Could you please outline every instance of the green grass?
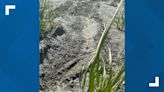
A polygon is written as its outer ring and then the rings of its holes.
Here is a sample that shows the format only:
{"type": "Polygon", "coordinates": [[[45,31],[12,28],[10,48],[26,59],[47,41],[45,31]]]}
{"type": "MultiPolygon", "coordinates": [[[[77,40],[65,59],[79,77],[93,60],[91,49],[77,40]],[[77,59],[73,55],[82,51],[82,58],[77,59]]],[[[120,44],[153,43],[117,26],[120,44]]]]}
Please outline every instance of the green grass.
{"type": "Polygon", "coordinates": [[[112,57],[110,48],[109,50],[109,58],[108,62],[110,67],[109,70],[110,71],[108,75],[106,72],[106,65],[104,59],[100,57],[100,53],[103,46],[103,43],[106,37],[108,32],[109,32],[117,14],[120,8],[123,3],[124,0],[121,0],[113,16],[111,21],[108,23],[107,23],[106,27],[101,36],[97,47],[96,52],[92,59],[91,60],[88,65],[85,66],[85,69],[83,74],[82,75],[81,88],[82,86],[82,92],[118,92],[116,91],[120,88],[119,87],[123,86],[123,82],[125,78],[124,75],[125,68],[124,64],[117,72],[114,72],[114,70],[112,66],[112,57]],[[89,77],[88,75],[89,73],[89,77]]]}
{"type": "Polygon", "coordinates": [[[40,26],[41,34],[43,34],[48,31],[52,29],[51,28],[53,25],[54,24],[53,21],[54,18],[52,13],[53,13],[49,6],[49,3],[48,5],[47,0],[40,0],[40,26]]]}

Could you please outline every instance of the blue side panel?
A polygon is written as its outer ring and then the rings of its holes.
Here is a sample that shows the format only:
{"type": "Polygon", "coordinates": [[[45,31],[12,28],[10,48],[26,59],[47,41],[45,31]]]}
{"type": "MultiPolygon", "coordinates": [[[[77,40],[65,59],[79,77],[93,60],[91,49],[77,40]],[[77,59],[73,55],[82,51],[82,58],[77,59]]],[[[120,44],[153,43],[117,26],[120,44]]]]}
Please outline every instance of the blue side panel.
{"type": "Polygon", "coordinates": [[[126,92],[164,92],[164,0],[126,0],[126,83],[126,92]],[[152,83],[156,81],[154,79],[156,75],[160,77],[160,83],[159,87],[149,87],[149,83],[152,83]]]}
{"type": "Polygon", "coordinates": [[[39,0],[0,0],[0,92],[39,92],[39,0]],[[16,9],[10,10],[10,15],[6,16],[5,13],[5,5],[16,5],[16,9]]]}

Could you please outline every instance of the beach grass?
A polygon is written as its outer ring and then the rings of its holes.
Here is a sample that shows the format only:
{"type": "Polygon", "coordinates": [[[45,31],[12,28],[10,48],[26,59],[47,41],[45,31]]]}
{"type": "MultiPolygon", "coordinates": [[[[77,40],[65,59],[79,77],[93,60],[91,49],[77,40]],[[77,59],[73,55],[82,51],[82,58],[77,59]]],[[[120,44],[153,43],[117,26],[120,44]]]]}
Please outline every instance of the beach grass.
{"type": "Polygon", "coordinates": [[[124,0],[121,0],[110,22],[108,23],[107,24],[104,31],[103,32],[98,43],[95,53],[93,57],[87,65],[85,67],[83,72],[82,70],[82,79],[81,84],[82,92],[117,92],[118,89],[123,86],[124,78],[125,80],[125,75],[124,70],[125,72],[125,68],[124,64],[117,72],[114,72],[114,69],[112,65],[112,54],[110,48],[109,49],[109,58],[108,62],[110,67],[109,69],[110,73],[108,75],[106,72],[106,66],[107,66],[105,62],[107,62],[108,61],[104,61],[103,58],[100,57],[101,50],[103,46],[103,43],[106,37],[108,32],[109,32],[116,17],[120,8],[122,5],[124,0]]]}

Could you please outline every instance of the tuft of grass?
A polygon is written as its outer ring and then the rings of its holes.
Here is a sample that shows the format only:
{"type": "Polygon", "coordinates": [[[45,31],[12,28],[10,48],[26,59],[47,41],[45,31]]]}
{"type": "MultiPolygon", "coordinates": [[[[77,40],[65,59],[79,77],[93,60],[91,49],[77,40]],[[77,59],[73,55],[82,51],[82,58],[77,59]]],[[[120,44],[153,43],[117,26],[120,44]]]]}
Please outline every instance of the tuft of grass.
{"type": "Polygon", "coordinates": [[[107,24],[105,29],[101,36],[97,47],[96,52],[92,59],[91,60],[88,65],[86,65],[84,72],[82,74],[82,80],[81,82],[82,92],[116,92],[123,83],[123,82],[125,78],[124,76],[125,66],[123,65],[118,72],[114,72],[114,69],[112,67],[112,57],[110,48],[109,50],[109,64],[110,68],[109,71],[110,71],[108,75],[106,72],[106,68],[105,61],[100,56],[100,52],[103,46],[103,43],[107,35],[107,34],[111,28],[111,27],[118,12],[120,8],[123,3],[124,0],[121,0],[115,12],[113,18],[112,16],[112,20],[108,23],[107,24]],[[89,77],[88,75],[89,73],[89,77]]]}
{"type": "Polygon", "coordinates": [[[51,10],[47,1],[48,0],[40,0],[40,26],[41,34],[43,34],[48,31],[52,29],[51,28],[53,25],[54,24],[53,21],[54,18],[52,10],[51,10]]]}
{"type": "MultiPolygon", "coordinates": [[[[52,27],[54,23],[53,21],[54,17],[52,13],[53,13],[49,6],[48,2],[46,1],[48,0],[40,0],[40,11],[39,9],[40,15],[40,19],[39,17],[40,21],[40,40],[44,39],[44,37],[45,33],[52,29],[52,27]]],[[[41,48],[40,56],[41,58],[40,59],[40,63],[42,63],[44,58],[44,50],[45,49],[41,48]]]]}

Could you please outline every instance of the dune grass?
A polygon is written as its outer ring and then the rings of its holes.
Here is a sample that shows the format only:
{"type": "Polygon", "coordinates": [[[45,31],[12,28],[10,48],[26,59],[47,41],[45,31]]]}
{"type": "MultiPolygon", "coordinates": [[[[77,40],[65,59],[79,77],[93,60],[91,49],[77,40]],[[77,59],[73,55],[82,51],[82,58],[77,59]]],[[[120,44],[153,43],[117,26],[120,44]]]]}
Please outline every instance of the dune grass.
{"type": "Polygon", "coordinates": [[[43,34],[48,31],[51,30],[51,26],[52,27],[54,23],[53,22],[54,17],[52,13],[53,13],[49,6],[49,3],[48,5],[47,0],[40,0],[40,26],[41,34],[43,34]]]}
{"type": "Polygon", "coordinates": [[[109,32],[117,14],[120,8],[123,3],[124,0],[121,0],[111,20],[106,26],[104,31],[103,32],[101,36],[97,47],[96,52],[91,60],[88,65],[85,66],[85,69],[83,73],[82,71],[82,79],[81,84],[82,92],[117,92],[118,88],[123,85],[123,82],[125,78],[124,76],[125,66],[123,65],[120,69],[119,71],[115,72],[112,66],[112,57],[110,48],[109,50],[109,58],[108,62],[110,67],[109,71],[111,72],[108,75],[106,72],[106,65],[104,60],[100,57],[100,53],[103,46],[103,43],[106,37],[108,32],[109,32]],[[89,77],[88,75],[89,73],[89,77]]]}

